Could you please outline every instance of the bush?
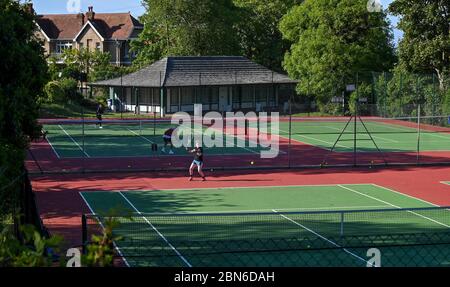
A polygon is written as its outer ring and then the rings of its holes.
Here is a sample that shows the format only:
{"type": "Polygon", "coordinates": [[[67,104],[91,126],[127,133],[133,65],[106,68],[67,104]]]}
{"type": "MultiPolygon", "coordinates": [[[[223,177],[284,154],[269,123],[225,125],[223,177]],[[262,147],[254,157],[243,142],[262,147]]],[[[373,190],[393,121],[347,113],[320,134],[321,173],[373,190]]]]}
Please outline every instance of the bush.
{"type": "Polygon", "coordinates": [[[335,116],[342,116],[344,113],[344,108],[342,104],[340,103],[329,103],[324,105],[324,104],[319,103],[318,105],[319,107],[319,111],[324,114],[335,116]]]}
{"type": "Polygon", "coordinates": [[[65,102],[65,95],[63,90],[60,85],[59,81],[50,81],[45,85],[44,90],[45,93],[47,97],[48,102],[55,103],[61,103],[65,102]]]}
{"type": "Polygon", "coordinates": [[[83,256],[82,260],[84,266],[91,267],[112,267],[114,262],[114,242],[121,240],[122,238],[113,234],[113,229],[117,227],[119,223],[115,217],[111,216],[106,218],[104,225],[105,227],[101,235],[93,235],[91,239],[91,243],[87,247],[87,254],[83,256]]]}
{"type": "Polygon", "coordinates": [[[66,96],[67,100],[73,103],[81,103],[81,102],[83,98],[81,94],[77,91],[78,87],[78,85],[77,81],[71,78],[64,78],[60,80],[60,85],[66,96]]]}
{"type": "Polygon", "coordinates": [[[372,94],[372,89],[371,85],[366,83],[363,83],[358,86],[357,90],[353,92],[350,96],[349,103],[349,109],[352,115],[355,115],[357,104],[358,106],[358,115],[362,116],[366,116],[370,115],[370,107],[369,102],[366,103],[368,104],[360,103],[359,102],[360,99],[365,98],[367,101],[371,98],[372,94]]]}
{"type": "Polygon", "coordinates": [[[62,238],[60,237],[43,238],[39,233],[32,225],[25,225],[20,227],[20,231],[24,238],[22,243],[16,238],[15,238],[10,227],[4,227],[0,232],[0,267],[50,267],[53,263],[52,255],[49,251],[49,249],[59,253],[62,240],[62,238]]]}
{"type": "Polygon", "coordinates": [[[66,102],[75,103],[82,103],[83,99],[82,95],[77,91],[78,85],[77,81],[73,79],[69,78],[63,78],[56,81],[51,81],[45,86],[44,90],[47,96],[48,102],[55,103],[68,103],[66,102]]]}

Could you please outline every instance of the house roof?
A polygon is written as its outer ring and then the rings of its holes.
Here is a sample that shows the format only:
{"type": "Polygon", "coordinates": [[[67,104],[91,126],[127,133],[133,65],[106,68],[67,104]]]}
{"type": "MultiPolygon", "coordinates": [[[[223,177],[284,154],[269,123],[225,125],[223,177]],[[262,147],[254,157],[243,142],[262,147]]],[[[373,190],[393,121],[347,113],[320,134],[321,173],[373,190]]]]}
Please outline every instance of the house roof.
{"type": "Polygon", "coordinates": [[[283,83],[288,84],[294,84],[298,82],[291,79],[287,76],[270,70],[243,57],[237,56],[209,56],[207,57],[168,57],[160,60],[151,65],[136,72],[113,79],[91,83],[92,86],[117,86],[140,87],[176,87],[206,85],[214,85],[259,84],[283,83]]]}
{"type": "Polygon", "coordinates": [[[143,25],[129,13],[95,13],[94,19],[90,20],[83,14],[62,14],[38,15],[37,23],[43,31],[50,39],[63,40],[73,40],[80,32],[87,22],[90,21],[104,39],[112,39],[125,40],[129,38],[134,29],[142,29],[143,25]]]}

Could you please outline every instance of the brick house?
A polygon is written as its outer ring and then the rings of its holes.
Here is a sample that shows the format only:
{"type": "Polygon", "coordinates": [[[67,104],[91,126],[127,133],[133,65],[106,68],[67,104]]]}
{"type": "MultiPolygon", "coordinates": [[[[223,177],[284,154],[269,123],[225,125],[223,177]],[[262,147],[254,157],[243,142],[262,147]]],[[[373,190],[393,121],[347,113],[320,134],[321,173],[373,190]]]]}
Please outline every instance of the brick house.
{"type": "Polygon", "coordinates": [[[135,55],[130,50],[130,41],[138,37],[139,33],[143,30],[143,25],[129,13],[95,13],[91,5],[86,13],[72,14],[59,14],[37,15],[37,35],[44,43],[44,47],[47,55],[57,58],[62,63],[60,56],[65,49],[76,49],[85,48],[92,51],[97,50],[111,53],[111,64],[122,65],[130,65],[135,55]]]}

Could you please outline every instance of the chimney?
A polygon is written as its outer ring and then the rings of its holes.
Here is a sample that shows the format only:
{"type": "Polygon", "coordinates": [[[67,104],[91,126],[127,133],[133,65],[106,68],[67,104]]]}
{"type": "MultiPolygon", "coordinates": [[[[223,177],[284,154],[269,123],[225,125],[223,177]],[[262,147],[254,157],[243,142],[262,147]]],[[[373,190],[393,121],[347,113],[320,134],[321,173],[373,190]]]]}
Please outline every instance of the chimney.
{"type": "Polygon", "coordinates": [[[80,25],[81,27],[84,26],[85,22],[85,17],[83,13],[79,13],[78,15],[77,13],[77,18],[78,20],[81,25],[80,25]]]}
{"type": "Polygon", "coordinates": [[[95,12],[93,10],[93,6],[89,6],[88,8],[88,12],[86,14],[87,19],[91,21],[93,21],[95,16],[95,12]]]}
{"type": "Polygon", "coordinates": [[[33,3],[25,3],[25,8],[27,12],[31,14],[35,14],[35,9],[34,11],[33,3]]]}

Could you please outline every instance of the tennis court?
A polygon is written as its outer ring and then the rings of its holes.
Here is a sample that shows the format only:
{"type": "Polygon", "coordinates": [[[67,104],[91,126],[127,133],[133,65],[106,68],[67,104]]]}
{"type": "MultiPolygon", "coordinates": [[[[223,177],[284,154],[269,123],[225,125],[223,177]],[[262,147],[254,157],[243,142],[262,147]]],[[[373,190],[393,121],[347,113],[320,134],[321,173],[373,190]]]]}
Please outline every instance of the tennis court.
{"type": "Polygon", "coordinates": [[[291,130],[291,139],[295,141],[304,143],[329,150],[336,144],[334,151],[339,152],[350,152],[354,150],[355,140],[356,138],[356,152],[366,152],[377,151],[377,146],[381,151],[388,152],[413,152],[418,150],[423,151],[450,151],[450,127],[445,127],[444,121],[448,118],[444,117],[438,118],[434,117],[429,119],[422,119],[423,123],[428,120],[433,121],[433,124],[422,124],[419,129],[413,118],[390,119],[374,118],[359,120],[355,122],[348,119],[336,119],[294,120],[290,123],[285,121],[280,121],[279,134],[283,137],[288,138],[291,130]]]}
{"type": "MultiPolygon", "coordinates": [[[[44,130],[48,133],[46,137],[49,144],[58,158],[82,158],[82,157],[93,158],[138,157],[164,156],[165,155],[178,156],[189,155],[184,148],[173,148],[173,154],[169,154],[168,148],[165,153],[160,150],[164,147],[163,135],[170,128],[177,128],[177,126],[168,121],[163,120],[159,121],[137,121],[133,120],[127,121],[117,121],[112,120],[103,122],[101,129],[97,121],[87,121],[83,122],[77,121],[50,122],[43,125],[44,130]],[[151,148],[152,144],[158,145],[158,151],[154,152],[151,148]]],[[[203,127],[202,135],[211,132],[213,139],[217,139],[218,146],[209,148],[205,146],[205,151],[210,155],[236,155],[259,154],[264,148],[254,142],[250,142],[245,136],[245,132],[237,130],[233,135],[216,130],[203,127]]],[[[188,141],[192,147],[195,140],[194,137],[188,141]]]]}
{"type": "Polygon", "coordinates": [[[450,266],[448,255],[450,248],[450,211],[446,208],[439,208],[429,203],[374,184],[258,187],[138,191],[82,192],[81,196],[94,215],[88,215],[84,233],[87,237],[99,231],[112,208],[121,213],[114,217],[121,223],[114,232],[123,239],[116,242],[117,250],[126,265],[133,266],[289,266],[364,266],[368,264],[367,250],[372,247],[380,248],[383,266],[450,266]],[[414,253],[426,251],[426,262],[415,262],[414,253]]]}

